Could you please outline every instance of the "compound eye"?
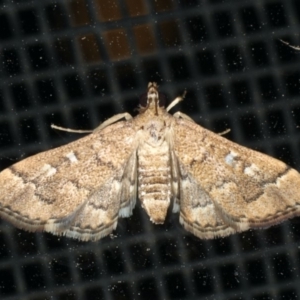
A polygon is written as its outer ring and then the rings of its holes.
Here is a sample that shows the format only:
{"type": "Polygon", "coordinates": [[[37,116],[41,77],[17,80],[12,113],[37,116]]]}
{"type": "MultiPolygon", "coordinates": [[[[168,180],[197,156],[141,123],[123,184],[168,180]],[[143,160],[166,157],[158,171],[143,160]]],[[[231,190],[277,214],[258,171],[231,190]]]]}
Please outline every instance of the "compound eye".
{"type": "Polygon", "coordinates": [[[139,103],[141,107],[146,107],[147,105],[147,103],[148,93],[146,93],[142,94],[139,98],[139,103]]]}
{"type": "Polygon", "coordinates": [[[167,96],[165,96],[167,95],[163,93],[159,93],[159,106],[162,107],[166,107],[168,100],[167,96]]]}

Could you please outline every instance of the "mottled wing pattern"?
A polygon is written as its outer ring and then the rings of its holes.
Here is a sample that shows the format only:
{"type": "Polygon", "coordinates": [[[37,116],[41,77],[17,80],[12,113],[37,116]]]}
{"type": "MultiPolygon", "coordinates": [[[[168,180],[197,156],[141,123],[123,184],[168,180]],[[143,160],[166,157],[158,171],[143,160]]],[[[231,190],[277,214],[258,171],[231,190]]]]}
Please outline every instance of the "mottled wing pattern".
{"type": "Polygon", "coordinates": [[[40,153],[19,162],[0,173],[0,215],[18,227],[32,231],[43,230],[56,234],[60,234],[83,240],[96,240],[110,233],[116,226],[120,208],[122,206],[122,216],[130,216],[134,204],[132,199],[136,197],[136,186],[135,177],[136,169],[134,156],[135,138],[136,130],[131,122],[118,122],[98,132],[93,133],[76,141],[55,149],[40,153]],[[128,171],[129,175],[124,175],[124,168],[128,171]],[[121,194],[124,200],[121,205],[121,194]]]}
{"type": "Polygon", "coordinates": [[[267,227],[300,214],[300,189],[300,174],[282,162],[263,154],[238,145],[187,120],[177,119],[174,123],[174,151],[180,165],[180,221],[186,229],[201,238],[209,238],[220,237],[252,228],[267,227]]]}

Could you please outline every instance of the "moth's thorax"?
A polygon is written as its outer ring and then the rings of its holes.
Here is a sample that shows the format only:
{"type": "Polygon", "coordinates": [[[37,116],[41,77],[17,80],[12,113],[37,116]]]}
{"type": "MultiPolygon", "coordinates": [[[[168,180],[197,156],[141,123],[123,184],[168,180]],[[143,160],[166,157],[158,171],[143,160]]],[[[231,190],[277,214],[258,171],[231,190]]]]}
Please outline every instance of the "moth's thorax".
{"type": "Polygon", "coordinates": [[[169,144],[166,139],[166,135],[168,130],[164,121],[158,120],[152,120],[145,125],[143,132],[144,139],[140,144],[138,150],[138,170],[139,192],[139,199],[141,200],[143,208],[145,209],[151,220],[155,223],[163,223],[167,213],[170,202],[171,192],[171,176],[169,144]]]}
{"type": "Polygon", "coordinates": [[[158,119],[154,119],[150,121],[145,125],[143,130],[144,134],[144,142],[149,145],[153,147],[160,147],[165,141],[166,134],[166,130],[167,130],[165,121],[158,119]]]}

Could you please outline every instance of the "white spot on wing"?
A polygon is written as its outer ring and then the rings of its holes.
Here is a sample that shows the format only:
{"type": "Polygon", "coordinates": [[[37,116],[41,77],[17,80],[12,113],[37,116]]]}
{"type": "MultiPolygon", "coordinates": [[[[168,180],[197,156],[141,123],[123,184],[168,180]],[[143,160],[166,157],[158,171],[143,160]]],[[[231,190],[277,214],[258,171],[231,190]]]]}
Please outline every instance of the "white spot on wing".
{"type": "Polygon", "coordinates": [[[49,177],[54,175],[55,174],[57,170],[55,168],[51,167],[51,170],[50,168],[46,175],[46,176],[50,176],[49,177]]]}
{"type": "Polygon", "coordinates": [[[258,167],[254,164],[249,165],[251,166],[245,168],[244,171],[245,174],[251,176],[255,176],[259,171],[258,167]]]}
{"type": "Polygon", "coordinates": [[[237,157],[237,154],[231,151],[230,153],[226,155],[225,160],[225,161],[228,165],[233,166],[235,158],[237,157]]]}
{"type": "Polygon", "coordinates": [[[45,164],[42,168],[42,173],[44,173],[46,177],[48,177],[53,176],[56,172],[57,171],[56,168],[55,168],[48,164],[45,164]]]}
{"type": "Polygon", "coordinates": [[[78,160],[75,154],[73,153],[75,152],[71,152],[66,155],[66,156],[70,161],[72,163],[79,161],[78,160]]]}

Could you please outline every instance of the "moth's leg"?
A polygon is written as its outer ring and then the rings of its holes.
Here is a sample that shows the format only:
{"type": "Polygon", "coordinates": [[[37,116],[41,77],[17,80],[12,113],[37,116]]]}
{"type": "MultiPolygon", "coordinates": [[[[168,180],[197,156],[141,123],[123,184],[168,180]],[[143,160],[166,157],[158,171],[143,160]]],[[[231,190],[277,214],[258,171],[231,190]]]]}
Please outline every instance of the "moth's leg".
{"type": "Polygon", "coordinates": [[[232,130],[228,128],[229,129],[227,129],[222,132],[218,133],[218,135],[224,135],[230,132],[232,130]]]}
{"type": "MultiPolygon", "coordinates": [[[[180,118],[188,120],[192,122],[196,122],[194,120],[187,115],[181,112],[176,112],[173,116],[176,118],[180,118]]],[[[174,102],[176,100],[175,98],[174,102]]]]}
{"type": "Polygon", "coordinates": [[[182,96],[180,96],[176,97],[168,106],[166,109],[167,113],[168,112],[176,105],[180,102],[184,100],[186,93],[186,92],[185,90],[182,96]]]}
{"type": "Polygon", "coordinates": [[[294,46],[289,43],[285,41],[280,39],[281,42],[285,44],[291,48],[296,50],[299,51],[300,50],[300,46],[294,46]]]}
{"type": "MultiPolygon", "coordinates": [[[[173,116],[176,118],[180,118],[185,119],[190,121],[195,122],[195,121],[185,114],[181,112],[176,112],[173,116]]],[[[218,133],[218,135],[224,135],[230,132],[232,130],[228,128],[229,129],[227,129],[222,132],[218,133]]]]}
{"type": "Polygon", "coordinates": [[[121,113],[123,114],[118,114],[108,119],[100,125],[93,130],[79,130],[62,127],[52,124],[51,123],[51,128],[63,131],[75,133],[90,133],[99,131],[108,126],[118,121],[123,118],[125,118],[127,121],[133,118],[132,117],[129,113],[121,113]]]}
{"type": "Polygon", "coordinates": [[[54,125],[55,124],[51,124],[51,128],[58,130],[69,132],[76,133],[90,133],[94,131],[92,130],[79,130],[67,128],[54,125]]]}
{"type": "Polygon", "coordinates": [[[114,123],[124,118],[127,120],[127,121],[132,119],[133,118],[128,112],[124,113],[118,114],[110,118],[105,121],[100,125],[93,130],[95,132],[97,132],[114,123]]]}

